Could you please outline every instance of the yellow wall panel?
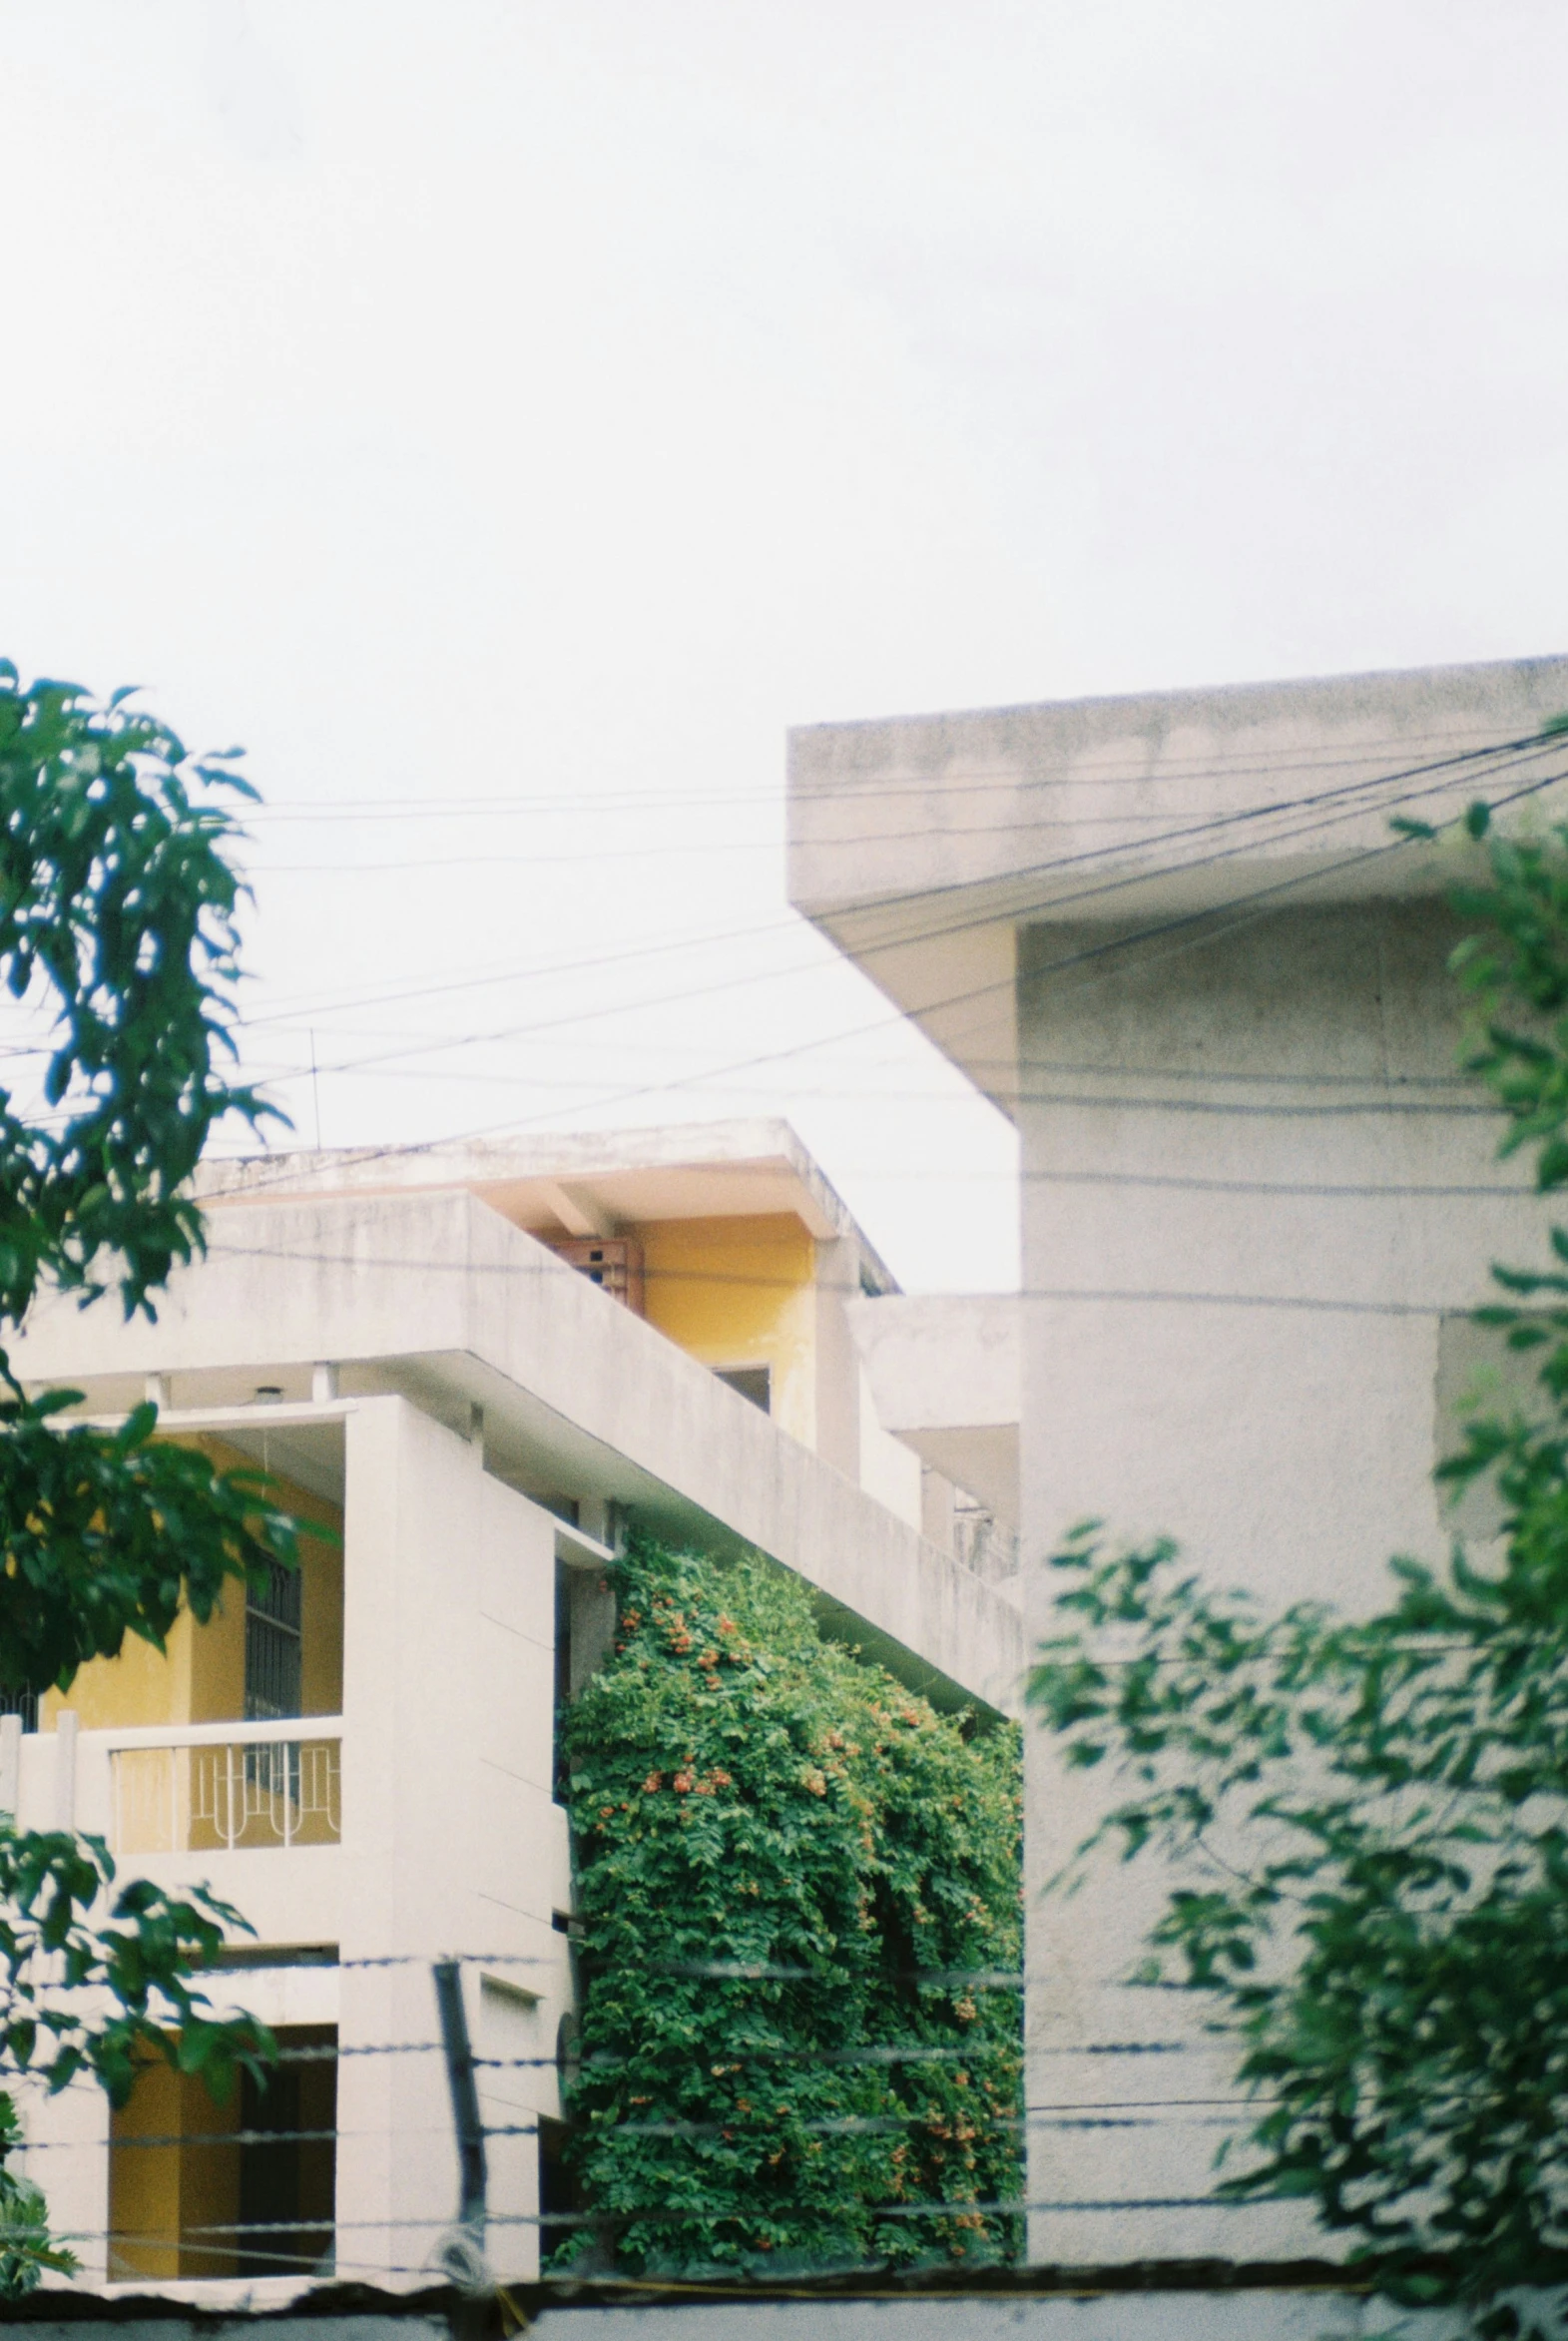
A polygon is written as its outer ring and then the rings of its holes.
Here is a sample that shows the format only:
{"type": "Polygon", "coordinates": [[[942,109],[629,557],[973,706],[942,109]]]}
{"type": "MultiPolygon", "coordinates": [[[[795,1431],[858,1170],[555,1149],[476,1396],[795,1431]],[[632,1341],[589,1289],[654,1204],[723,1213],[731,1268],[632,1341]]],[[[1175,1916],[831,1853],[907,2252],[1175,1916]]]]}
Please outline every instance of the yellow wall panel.
{"type": "Polygon", "coordinates": [[[181,2145],[143,2146],[121,2141],[144,2135],[176,2138],[183,2132],[181,2076],[161,2060],[144,2068],[127,2105],[112,2110],[109,2197],[110,2248],[108,2273],[112,2281],[143,2277],[177,2277],[179,2273],[181,2145]]]}
{"type": "MultiPolygon", "coordinates": [[[[178,1616],[163,1654],[137,1636],[128,1636],[118,1658],[91,1660],[79,1670],[68,1695],[50,1691],[41,1702],[41,1725],[48,1730],[62,1706],[75,1711],[83,1729],[238,1720],[244,1715],[246,1591],[239,1579],[229,1579],[210,1622],[199,1627],[187,1610],[178,1616]]],[[[336,1714],[341,1710],[343,1655],[341,1508],[273,1473],[273,1498],[304,1525],[313,1522],[329,1530],[331,1541],[304,1534],[300,1541],[302,1639],[301,1706],[304,1714],[336,1714]]],[[[253,1460],[220,1439],[209,1436],[184,1442],[201,1448],[221,1469],[259,1469],[253,1460]]]]}
{"type": "Polygon", "coordinates": [[[768,1365],[773,1385],[772,1413],[782,1427],[808,1445],[814,1444],[815,1247],[808,1231],[792,1214],[642,1223],[630,1231],[644,1247],[647,1319],[695,1358],[714,1369],[768,1365]]]}

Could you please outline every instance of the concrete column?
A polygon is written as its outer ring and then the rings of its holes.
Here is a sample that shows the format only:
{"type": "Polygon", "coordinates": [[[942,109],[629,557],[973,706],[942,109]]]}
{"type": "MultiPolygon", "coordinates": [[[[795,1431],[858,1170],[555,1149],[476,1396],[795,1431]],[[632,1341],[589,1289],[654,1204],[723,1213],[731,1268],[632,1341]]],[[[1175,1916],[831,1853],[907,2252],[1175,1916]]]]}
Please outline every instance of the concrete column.
{"type": "Polygon", "coordinates": [[[78,1717],[72,1709],[62,1709],[57,1716],[55,1734],[55,1802],[54,1825],[60,1831],[74,1831],[76,1814],[76,1770],[78,1717]]]}
{"type": "MultiPolygon", "coordinates": [[[[1431,1471],[1439,1310],[1482,1298],[1489,1259],[1539,1256],[1530,1203],[1422,1196],[1421,1188],[1497,1184],[1492,1121],[1452,1113],[1457,1002],[1444,966],[1454,932],[1438,902],[1294,909],[1162,953],[1134,948],[1060,982],[1028,974],[1107,938],[1103,927],[1026,936],[1020,990],[1024,1212],[1022,1473],[1028,1643],[1054,1626],[1048,1555],[1074,1520],[1103,1517],[1113,1544],[1169,1533],[1215,1586],[1245,1585],[1274,1606],[1317,1595],[1351,1610],[1383,1598],[1387,1554],[1442,1550],[1431,1471]]],[[[1042,2117],[1030,2138],[1030,2198],[1063,2206],[1033,2222],[1033,2255],[1078,2262],[1211,2254],[1236,2259],[1322,2250],[1305,2211],[1208,2206],[1210,2132],[1195,2131],[1183,2099],[1226,2097],[1234,2068],[1175,1998],[1125,1988],[1166,1887],[1153,1862],[1101,1863],[1071,1903],[1041,1893],[1124,1783],[1066,1771],[1046,1734],[1030,1729],[1027,1755],[1030,2106],[1138,2100],[1145,2122],[1134,2157],[1120,2132],[1076,2132],[1042,2117]],[[1180,2052],[1112,2054],[1107,2044],[1175,2045],[1180,2052]],[[1193,2207],[1138,2208],[1151,2197],[1193,2207]]]]}
{"type": "Polygon", "coordinates": [[[921,1465],[921,1530],[926,1539],[949,1554],[953,1548],[954,1492],[952,1482],[929,1465],[921,1465]]]}
{"type": "Polygon", "coordinates": [[[859,1252],[854,1238],[816,1243],[815,1414],[817,1455],[858,1485],[860,1474],[860,1375],[858,1359],[844,1307],[859,1292],[859,1252]]]}
{"type": "Polygon", "coordinates": [[[19,1810],[20,1783],[21,1719],[16,1713],[0,1717],[0,1812],[15,1818],[19,1810]]]}

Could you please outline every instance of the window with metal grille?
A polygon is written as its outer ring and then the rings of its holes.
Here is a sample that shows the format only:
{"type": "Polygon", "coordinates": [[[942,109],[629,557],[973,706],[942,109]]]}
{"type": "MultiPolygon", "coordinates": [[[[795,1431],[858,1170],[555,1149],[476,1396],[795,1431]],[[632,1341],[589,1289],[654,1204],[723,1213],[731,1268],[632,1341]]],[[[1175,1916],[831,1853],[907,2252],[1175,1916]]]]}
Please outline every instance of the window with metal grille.
{"type": "MultiPolygon", "coordinates": [[[[245,1659],[245,1719],[267,1720],[297,1716],[301,1710],[301,1583],[299,1570],[282,1567],[273,1562],[261,1586],[253,1581],[248,1592],[245,1659]]],[[[247,1780],[265,1791],[284,1794],[298,1802],[300,1751],[296,1742],[278,1745],[248,1747],[245,1758],[247,1780]]]]}
{"type": "Polygon", "coordinates": [[[602,1290],[638,1315],[645,1315],[643,1247],[636,1241],[623,1238],[546,1238],[548,1248],[602,1290]]]}
{"type": "Polygon", "coordinates": [[[301,1682],[301,1583],[299,1571],[271,1563],[262,1584],[251,1583],[247,1603],[245,1665],[245,1719],[267,1720],[297,1716],[300,1712],[301,1682]]]}

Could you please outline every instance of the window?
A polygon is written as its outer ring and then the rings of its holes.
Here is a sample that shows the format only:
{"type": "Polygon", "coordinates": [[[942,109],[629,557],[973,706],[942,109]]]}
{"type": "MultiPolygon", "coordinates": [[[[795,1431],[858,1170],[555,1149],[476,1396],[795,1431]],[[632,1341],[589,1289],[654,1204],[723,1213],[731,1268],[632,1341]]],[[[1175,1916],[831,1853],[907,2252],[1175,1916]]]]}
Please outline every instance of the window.
{"type": "Polygon", "coordinates": [[[272,1563],[262,1587],[252,1585],[247,1598],[245,1662],[245,1720],[272,1720],[300,1714],[301,1678],[301,1572],[272,1563]]]}
{"type": "Polygon", "coordinates": [[[644,1256],[641,1244],[626,1238],[547,1238],[548,1248],[602,1290],[640,1316],[644,1314],[644,1256]]]}
{"type": "MultiPolygon", "coordinates": [[[[260,1588],[253,1583],[247,1597],[245,1659],[245,1720],[271,1720],[297,1716],[301,1709],[301,1572],[270,1563],[265,1581],[260,1588]]],[[[265,1792],[284,1794],[296,1805],[299,1800],[300,1747],[296,1742],[249,1747],[245,1751],[246,1780],[265,1792]]]]}
{"type": "Polygon", "coordinates": [[[240,2119],[244,2142],[239,2155],[239,2242],[237,2275],[295,2274],[330,2270],[333,2240],[335,2177],[335,2028],[299,2028],[280,2036],[296,2060],[278,2065],[261,2083],[248,2073],[241,2076],[240,2119]]]}
{"type": "Polygon", "coordinates": [[[771,1414],[771,1368],[767,1365],[716,1370],[716,1378],[766,1414],[771,1414]]]}

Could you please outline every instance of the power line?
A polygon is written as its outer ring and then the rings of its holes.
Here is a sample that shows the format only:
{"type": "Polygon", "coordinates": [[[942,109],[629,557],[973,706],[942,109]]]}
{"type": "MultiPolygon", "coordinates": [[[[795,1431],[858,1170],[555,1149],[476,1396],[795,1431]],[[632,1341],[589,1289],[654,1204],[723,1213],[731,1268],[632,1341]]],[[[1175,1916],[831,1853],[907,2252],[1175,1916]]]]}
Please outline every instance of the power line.
{"type": "MultiPolygon", "coordinates": [[[[994,995],[999,991],[1041,982],[1050,976],[1161,937],[1207,923],[1214,930],[1177,948],[1201,947],[1264,912],[1260,907],[1307,884],[1317,882],[1349,868],[1360,868],[1403,850],[1411,841],[1404,835],[1379,846],[1360,850],[1337,863],[1291,875],[1234,899],[1219,909],[1208,908],[1177,914],[1140,929],[1082,948],[1007,981],[971,987],[944,1000],[925,1004],[918,1013],[928,1015],[994,995]],[[1237,909],[1243,911],[1243,918],[1216,925],[1237,909]]],[[[360,1150],[354,1158],[361,1163],[396,1155],[406,1157],[430,1151],[433,1146],[454,1144],[550,1118],[545,1114],[503,1121],[442,1139],[360,1150]]],[[[823,1043],[811,1041],[742,1059],[716,1069],[712,1078],[782,1060],[823,1043]]],[[[1131,883],[1146,882],[1155,873],[1136,873],[1130,878],[1113,878],[1050,903],[1053,910],[1089,895],[1098,896],[1131,883]]],[[[669,1092],[684,1085],[679,1079],[615,1092],[597,1102],[597,1106],[628,1103],[643,1096],[669,1092]]],[[[1246,849],[1234,848],[1172,866],[1163,876],[1212,865],[1246,849]]],[[[1493,810],[1552,785],[1563,776],[1559,773],[1530,783],[1493,804],[1493,810]]],[[[864,1031],[878,1031],[904,1020],[898,1012],[836,1035],[835,1040],[858,1037],[864,1031]]],[[[1339,814],[1325,822],[1307,825],[1310,835],[1354,815],[1339,814]]],[[[270,1182],[259,1178],[252,1183],[251,1191],[270,1182]]],[[[991,923],[985,917],[958,925],[991,923]]],[[[280,1178],[297,1175],[282,1168],[280,1178]]],[[[930,930],[930,940],[944,930],[930,930]]],[[[886,941],[877,948],[893,947],[886,941]]]]}
{"type": "MultiPolygon", "coordinates": [[[[1042,969],[1022,971],[1004,981],[980,986],[946,1000],[926,1004],[917,1012],[923,1016],[1040,980],[1042,976],[1088,959],[1126,948],[1150,936],[1185,927],[1203,919],[1220,915],[1221,911],[1210,908],[1186,913],[1129,935],[1114,938],[1042,969]]],[[[344,1072],[456,1047],[515,1038],[627,1012],[624,1007],[579,1009],[551,1019],[495,1029],[486,1033],[431,1040],[426,1046],[386,1051],[377,1056],[349,1060],[324,1070],[344,1072]]],[[[1046,907],[1058,912],[1065,907],[1134,885],[1153,882],[1156,878],[1208,867],[1233,858],[1247,848],[1224,849],[1207,856],[1191,858],[1155,872],[1139,871],[1055,897],[1046,907]]],[[[1411,842],[1401,837],[1381,846],[1365,850],[1328,870],[1300,874],[1241,898],[1243,902],[1263,898],[1333,874],[1337,870],[1399,850],[1411,842]]],[[[723,985],[710,983],[636,1004],[640,1007],[672,1005],[689,998],[707,996],[719,990],[732,991],[739,985],[782,979],[782,974],[808,971],[803,969],[755,973],[733,977],[723,985]]],[[[915,930],[921,940],[941,940],[952,934],[996,923],[994,911],[939,927],[921,926],[915,930]]],[[[754,1064],[775,1061],[780,1057],[802,1053],[804,1049],[834,1044],[812,1040],[761,1058],[741,1060],[738,1064],[722,1068],[709,1079],[715,1082],[723,1071],[749,1069],[754,1064]]],[[[1284,843],[1303,835],[1312,835],[1358,816],[1360,808],[1285,833],[1284,843]]],[[[863,948],[859,955],[868,958],[905,945],[914,935],[883,937],[863,948]]],[[[1555,784],[1564,774],[1555,773],[1496,802],[1506,804],[1555,784]]],[[[868,1025],[854,1028],[850,1033],[835,1036],[839,1039],[885,1028],[887,1024],[910,1020],[897,1015],[891,1018],[878,1018],[868,1025]]],[[[679,1080],[653,1084],[624,1093],[631,1098],[684,1086],[679,1080]]],[[[1040,870],[1064,866],[1083,857],[1068,857],[1059,865],[1039,865],[1040,870]]],[[[1426,795],[1427,791],[1415,791],[1414,796],[1426,795]]],[[[1407,802],[1405,797],[1391,802],[1407,802]]],[[[617,1102],[613,1097],[603,1102],[617,1102]]],[[[934,892],[949,890],[939,887],[934,892]]]]}
{"type": "MultiPolygon", "coordinates": [[[[821,839],[778,836],[739,839],[689,838],[623,846],[600,843],[582,852],[535,851],[503,855],[493,851],[451,856],[424,855],[399,861],[306,863],[263,863],[251,874],[259,878],[285,875],[351,877],[474,868],[544,868],[715,854],[836,851],[851,847],[912,842],[906,824],[894,829],[836,833],[821,839]]],[[[1120,829],[1171,822],[1170,812],[1019,816],[1000,822],[977,825],[944,825],[922,833],[935,843],[991,837],[1016,838],[1021,832],[1120,829]]],[[[1190,831],[1168,829],[1144,844],[1161,844],[1172,838],[1275,815],[1388,785],[1392,775],[1376,777],[1299,799],[1285,799],[1212,817],[1190,831]]],[[[1140,841],[1119,839],[1066,859],[1086,861],[1126,850],[1140,841]]],[[[1443,760],[1443,770],[1469,759],[1443,760]]]]}
{"type": "MultiPolygon", "coordinates": [[[[1433,732],[1403,731],[1338,751],[1308,750],[1235,759],[1212,747],[1184,758],[1163,745],[1155,762],[1146,757],[1136,764],[1045,774],[1021,774],[1014,764],[965,764],[955,792],[963,795],[1035,789],[1158,786],[1165,782],[1236,778],[1327,769],[1374,761],[1396,747],[1407,752],[1425,745],[1451,744],[1455,732],[1449,727],[1433,732]]],[[[498,812],[652,807],[709,810],[732,804],[776,804],[785,797],[785,784],[768,783],[751,790],[617,790],[542,797],[506,792],[441,800],[413,797],[331,801],[268,799],[244,812],[245,823],[275,819],[286,823],[355,821],[367,818],[445,819],[455,813],[488,818],[498,812]]],[[[788,787],[787,796],[792,802],[863,800],[884,797],[929,796],[933,775],[927,768],[904,780],[788,787]]],[[[1451,751],[1457,761],[1478,760],[1509,746],[1524,746],[1543,735],[1534,732],[1502,745],[1488,738],[1471,751],[1451,751]]]]}
{"type": "MultiPolygon", "coordinates": [[[[1074,1092],[1009,1086],[1009,1099],[1018,1104],[1055,1105],[1272,1118],[1400,1115],[1471,1118],[1497,1115],[1501,1109],[1492,1104],[1383,1098],[1312,1103],[1120,1095],[1108,1091],[1074,1092]]],[[[371,1080],[437,1081],[475,1086],[560,1091],[600,1088],[603,1078],[471,1070],[350,1064],[326,1069],[371,1080]]],[[[718,1074],[685,1074],[669,1085],[688,1091],[712,1088],[722,1093],[776,1097],[776,1087],[739,1093],[718,1074]]],[[[878,1102],[948,1103],[941,1091],[878,1087],[871,1093],[878,1102]]],[[[865,1086],[833,1089],[790,1083],[790,1095],[835,1101],[866,1098],[865,1086]]],[[[270,1079],[306,1078],[311,1068],[275,1068],[270,1079]]],[[[1126,1067],[1123,1074],[1155,1080],[1170,1077],[1126,1067]]]]}
{"type": "MultiPolygon", "coordinates": [[[[1472,1315],[1479,1302],[1407,1303],[1321,1296],[1121,1288],[1079,1288],[1032,1286],[1021,1289],[1019,1299],[1064,1302],[1168,1304],[1401,1317],[1438,1318],[1472,1315]]],[[[280,1246],[239,1246],[216,1241],[209,1244],[210,1253],[231,1258],[287,1261],[297,1264],[391,1271],[510,1277],[579,1274],[565,1264],[497,1262],[477,1267],[470,1259],[423,1259],[299,1250],[280,1246]]],[[[805,1289],[794,1280],[664,1268],[644,1264],[643,1281],[794,1291],[805,1289]]]]}
{"type": "MultiPolygon", "coordinates": [[[[1456,765],[1506,758],[1520,763],[1562,751],[1560,736],[1549,735],[1463,756],[1446,758],[1293,799],[1266,802],[1210,818],[1144,842],[1145,846],[1172,843],[1292,812],[1303,811],[1359,797],[1437,772],[1451,772],[1456,765]]],[[[1011,884],[1130,850],[1119,843],[1017,869],[985,875],[984,883],[1011,884]]],[[[977,881],[971,877],[868,897],[841,906],[860,914],[910,900],[927,900],[946,893],[970,891],[977,881]]],[[[1437,794],[1447,784],[1439,780],[1424,788],[1406,790],[1387,802],[1395,805],[1437,794]]],[[[1337,819],[1354,819],[1389,809],[1387,805],[1354,806],[1344,811],[1337,819]]],[[[1565,777],[1560,772],[1535,785],[1544,788],[1565,777]]],[[[836,841],[824,840],[820,850],[830,851],[836,841]]],[[[1170,870],[1151,875],[1170,876],[1170,870]]]]}
{"type": "MultiPolygon", "coordinates": [[[[1506,744],[1464,758],[1440,760],[1438,765],[1415,767],[1406,772],[1381,775],[1374,780],[1351,785],[1350,793],[1363,796],[1369,788],[1389,787],[1402,780],[1422,777],[1433,769],[1447,770],[1453,762],[1472,762],[1484,757],[1494,758],[1514,753],[1513,746],[1506,744]]],[[[1189,826],[1186,830],[1167,833],[1166,839],[1147,841],[1151,844],[1166,842],[1173,838],[1197,836],[1233,824],[1236,820],[1263,818],[1292,808],[1277,805],[1243,809],[1238,813],[1217,817],[1207,822],[1189,826]]],[[[1107,848],[1087,856],[1063,857],[1022,872],[1006,874],[1010,883],[1018,878],[1044,875],[1056,869],[1068,867],[1087,859],[1102,858],[1105,852],[1126,851],[1122,848],[1107,848]]],[[[955,926],[931,929],[923,924],[918,931],[925,937],[936,939],[946,934],[963,930],[968,926],[991,923],[989,916],[974,920],[961,921],[955,926]]],[[[873,957],[889,949],[897,948],[910,936],[883,937],[865,948],[863,955],[873,957]]],[[[918,888],[906,896],[883,896],[876,906],[884,909],[900,899],[923,901],[931,892],[945,889],[918,888]]],[[[1293,802],[1298,807],[1338,800],[1347,791],[1333,790],[1293,802]]],[[[716,986],[704,985],[695,992],[678,993],[649,1004],[664,1005],[686,997],[700,996],[716,986]]],[[[1140,878],[1172,874],[1170,870],[1160,873],[1137,874],[1134,878],[1120,882],[1138,882],[1140,878]]],[[[490,1036],[498,1038],[512,1037],[519,1028],[512,1027],[490,1036]]],[[[1536,746],[1535,753],[1547,752],[1555,743],[1551,739],[1536,746]]],[[[1190,860],[1172,868],[1193,868],[1206,866],[1190,860]]],[[[607,962],[593,960],[570,963],[573,968],[607,962]]],[[[1065,897],[1065,901],[1087,898],[1086,894],[1065,897]]],[[[425,996],[416,989],[400,996],[425,996]]],[[[1431,790],[1418,790],[1411,793],[1416,796],[1431,794],[1431,790]]],[[[611,1010],[599,1010],[587,1014],[618,1012],[611,1010]]],[[[1090,888],[1088,894],[1096,893],[1102,889],[1090,888]]],[[[1052,907],[1061,908],[1064,902],[1058,901],[1052,907]]],[[[582,1020],[574,1016],[560,1021],[582,1020]]],[[[1551,786],[1549,779],[1538,786],[1551,786]]],[[[734,978],[724,988],[733,988],[734,978]]],[[[750,977],[743,980],[758,980],[767,978],[750,977]]],[[[625,956],[642,956],[642,951],[625,956]]],[[[794,924],[793,919],[781,924],[794,924]]],[[[1407,801],[1401,797],[1393,802],[1407,801]]],[[[536,1025],[534,1029],[550,1028],[536,1025]]]]}

